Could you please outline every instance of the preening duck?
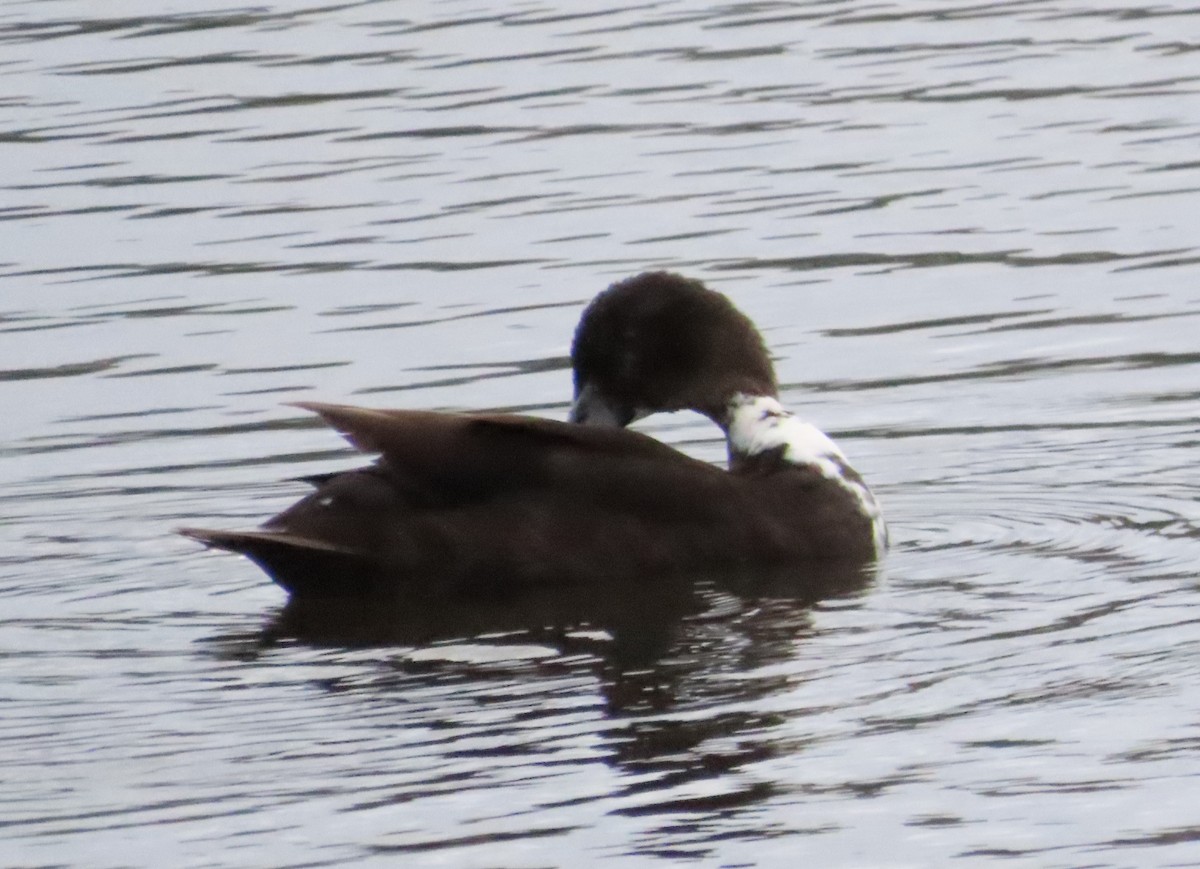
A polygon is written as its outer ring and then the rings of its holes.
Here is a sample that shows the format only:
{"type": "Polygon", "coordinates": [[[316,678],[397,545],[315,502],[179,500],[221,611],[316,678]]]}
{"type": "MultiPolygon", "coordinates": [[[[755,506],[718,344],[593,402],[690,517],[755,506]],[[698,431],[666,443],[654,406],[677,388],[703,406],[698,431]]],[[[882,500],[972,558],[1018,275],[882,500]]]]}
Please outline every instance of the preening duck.
{"type": "Polygon", "coordinates": [[[653,271],[619,282],[598,295],[584,311],[572,344],[575,395],[568,422],[513,415],[369,409],[335,404],[303,403],[359,449],[379,457],[365,468],[313,478],[314,491],[252,532],[188,528],[180,532],[213,547],[246,554],[295,598],[394,598],[456,594],[508,594],[530,587],[613,581],[651,581],[655,575],[766,569],[823,562],[870,562],[884,553],[887,535],[875,498],[835,444],[818,429],[792,415],[779,401],[773,366],[758,330],[726,297],[678,275],[653,271]],[[625,425],[650,413],[683,409],[697,410],[723,428],[728,448],[729,470],[703,463],[625,425]]]}

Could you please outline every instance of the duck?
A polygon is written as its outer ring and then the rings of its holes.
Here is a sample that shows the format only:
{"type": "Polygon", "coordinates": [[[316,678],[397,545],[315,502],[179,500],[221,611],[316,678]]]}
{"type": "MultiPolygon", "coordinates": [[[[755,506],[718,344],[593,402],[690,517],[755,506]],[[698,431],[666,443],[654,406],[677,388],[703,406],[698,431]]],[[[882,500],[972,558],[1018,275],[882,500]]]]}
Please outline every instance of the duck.
{"type": "Polygon", "coordinates": [[[378,457],[365,467],[306,478],[313,491],[254,530],[178,529],[204,546],[246,555],[295,599],[381,600],[507,597],[534,588],[586,586],[588,590],[719,571],[770,571],[834,563],[873,565],[887,550],[887,533],[877,499],[837,445],[817,427],[798,418],[781,404],[774,366],[759,329],[726,296],[680,274],[656,270],[611,284],[585,307],[571,343],[573,399],[566,422],[524,415],[374,408],[304,401],[294,406],[315,414],[359,450],[378,457]],[[653,413],[697,411],[723,430],[728,456],[727,468],[701,461],[627,425],[653,413]]]}

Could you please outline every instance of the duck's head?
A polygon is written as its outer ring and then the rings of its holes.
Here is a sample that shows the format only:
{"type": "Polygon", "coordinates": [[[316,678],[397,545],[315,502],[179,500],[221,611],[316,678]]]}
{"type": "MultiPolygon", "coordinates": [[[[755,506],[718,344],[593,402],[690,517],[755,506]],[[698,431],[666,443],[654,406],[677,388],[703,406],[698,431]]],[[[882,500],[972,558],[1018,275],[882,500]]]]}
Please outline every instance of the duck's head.
{"type": "Polygon", "coordinates": [[[699,283],[668,272],[649,272],[618,282],[600,294],[586,307],[575,334],[571,352],[574,375],[574,402],[569,416],[572,422],[595,425],[622,426],[654,412],[692,409],[725,426],[730,402],[737,395],[776,396],[777,388],[773,366],[761,337],[751,321],[724,296],[699,283]]]}

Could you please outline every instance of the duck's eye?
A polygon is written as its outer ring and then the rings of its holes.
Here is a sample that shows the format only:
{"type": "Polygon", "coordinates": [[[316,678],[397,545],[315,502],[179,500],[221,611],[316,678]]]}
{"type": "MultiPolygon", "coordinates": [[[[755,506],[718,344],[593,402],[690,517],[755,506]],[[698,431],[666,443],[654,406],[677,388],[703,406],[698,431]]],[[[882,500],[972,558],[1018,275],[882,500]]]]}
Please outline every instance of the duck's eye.
{"type": "Polygon", "coordinates": [[[326,495],[317,500],[317,507],[326,508],[331,507],[335,502],[335,497],[331,495],[326,495]]]}

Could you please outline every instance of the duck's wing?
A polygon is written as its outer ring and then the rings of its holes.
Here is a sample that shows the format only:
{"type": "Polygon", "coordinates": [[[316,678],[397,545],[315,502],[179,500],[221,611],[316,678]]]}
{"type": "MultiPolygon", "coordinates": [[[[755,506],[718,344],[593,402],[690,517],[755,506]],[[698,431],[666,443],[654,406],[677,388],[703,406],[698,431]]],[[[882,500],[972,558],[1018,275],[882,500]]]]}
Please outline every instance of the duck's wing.
{"type": "Polygon", "coordinates": [[[400,444],[405,433],[414,434],[422,440],[425,434],[438,434],[453,439],[455,448],[463,446],[462,437],[501,438],[515,439],[537,448],[565,445],[594,452],[615,452],[663,458],[683,456],[676,450],[650,437],[624,429],[584,426],[537,417],[508,414],[461,413],[399,409],[375,409],[349,405],[313,402],[297,402],[291,405],[316,413],[357,447],[366,452],[386,453],[385,446],[400,444]]]}
{"type": "Polygon", "coordinates": [[[491,554],[500,565],[538,558],[550,564],[599,537],[613,538],[604,550],[617,548],[622,534],[653,536],[661,527],[721,521],[717,515],[733,506],[726,497],[731,475],[635,431],[586,427],[532,417],[370,409],[341,405],[307,403],[299,406],[318,414],[358,449],[380,456],[372,466],[309,480],[316,490],[254,531],[224,531],[201,528],[179,529],[184,534],[209,546],[247,554],[292,591],[296,589],[293,574],[344,571],[351,562],[401,564],[462,558],[465,553],[491,554]]]}
{"type": "Polygon", "coordinates": [[[382,456],[380,464],[402,488],[414,495],[453,500],[479,498],[520,489],[567,486],[597,474],[651,472],[665,476],[697,474],[706,477],[724,474],[719,469],[690,457],[650,437],[630,430],[587,427],[540,418],[512,415],[465,414],[402,410],[378,410],[338,404],[302,403],[295,405],[318,414],[358,449],[382,456]]]}

